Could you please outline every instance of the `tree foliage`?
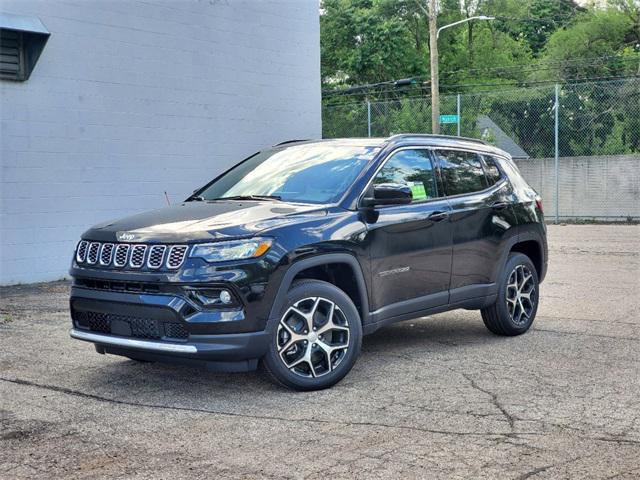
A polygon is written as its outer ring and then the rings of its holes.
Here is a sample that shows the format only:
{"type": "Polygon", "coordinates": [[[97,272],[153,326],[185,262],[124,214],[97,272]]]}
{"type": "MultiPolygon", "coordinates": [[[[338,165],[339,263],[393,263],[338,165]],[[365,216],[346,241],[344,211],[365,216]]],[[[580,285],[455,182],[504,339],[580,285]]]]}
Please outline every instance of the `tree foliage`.
{"type": "MultiPolygon", "coordinates": [[[[477,15],[494,16],[494,21],[472,21],[443,31],[438,42],[442,90],[455,90],[457,86],[470,84],[523,82],[534,80],[561,80],[584,77],[625,75],[639,73],[640,43],[640,3],[636,0],[610,0],[603,6],[580,7],[574,0],[441,0],[438,24],[443,25],[477,15]]],[[[374,83],[411,77],[429,78],[428,20],[425,0],[322,0],[321,30],[322,80],[326,88],[374,83]]]]}
{"type": "MultiPolygon", "coordinates": [[[[440,26],[477,15],[493,16],[496,20],[468,22],[443,31],[439,39],[440,86],[441,92],[440,108],[443,113],[456,113],[455,93],[462,93],[461,131],[463,135],[480,136],[479,118],[488,118],[533,157],[553,156],[554,134],[554,82],[560,83],[560,155],[584,155],[640,152],[640,80],[579,83],[575,86],[567,83],[576,80],[640,76],[640,2],[636,0],[612,0],[584,5],[573,0],[440,0],[438,22],[440,26]]],[[[360,95],[328,96],[325,102],[323,128],[325,136],[364,136],[368,134],[368,117],[370,112],[372,135],[386,135],[405,131],[430,132],[428,15],[425,0],[321,0],[322,78],[325,90],[415,77],[415,85],[399,88],[387,83],[377,89],[364,89],[360,95]],[[369,114],[364,100],[366,95],[371,104],[369,114]]],[[[456,125],[442,125],[443,133],[456,134],[456,125]]]]}
{"type": "Polygon", "coordinates": [[[323,79],[325,83],[334,84],[344,83],[357,84],[383,81],[392,78],[398,78],[425,74],[424,62],[420,58],[420,50],[415,48],[415,39],[405,20],[395,9],[387,11],[388,1],[383,2],[372,0],[325,0],[322,4],[324,13],[321,17],[321,51],[323,79]]]}

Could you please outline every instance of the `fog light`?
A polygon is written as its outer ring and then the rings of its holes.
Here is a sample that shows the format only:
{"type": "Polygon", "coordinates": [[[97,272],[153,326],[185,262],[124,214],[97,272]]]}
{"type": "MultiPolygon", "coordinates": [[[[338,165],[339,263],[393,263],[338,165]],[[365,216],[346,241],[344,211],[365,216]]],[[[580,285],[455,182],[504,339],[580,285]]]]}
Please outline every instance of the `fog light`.
{"type": "Polygon", "coordinates": [[[209,308],[219,306],[217,307],[223,306],[227,307],[236,304],[234,297],[231,292],[225,289],[207,288],[187,288],[190,297],[203,306],[209,308]]]}
{"type": "Polygon", "coordinates": [[[232,297],[230,293],[226,290],[222,290],[220,293],[219,297],[221,302],[224,304],[230,304],[232,301],[232,297]]]}

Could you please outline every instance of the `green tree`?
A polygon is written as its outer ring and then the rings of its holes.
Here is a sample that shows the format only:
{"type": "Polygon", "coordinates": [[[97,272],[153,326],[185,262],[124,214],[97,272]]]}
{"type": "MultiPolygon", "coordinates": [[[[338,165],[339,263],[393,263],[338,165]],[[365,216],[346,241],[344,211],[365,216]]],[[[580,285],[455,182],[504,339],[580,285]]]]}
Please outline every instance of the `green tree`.
{"type": "Polygon", "coordinates": [[[324,0],[322,3],[323,13],[321,17],[321,65],[323,82],[330,85],[371,83],[426,74],[425,60],[420,57],[421,39],[416,37],[419,27],[412,32],[406,19],[390,9],[388,0],[324,0]],[[416,49],[416,44],[420,45],[420,49],[416,49]]]}
{"type": "MultiPolygon", "coordinates": [[[[440,108],[443,113],[456,113],[456,93],[462,93],[462,134],[479,136],[478,119],[485,115],[534,157],[551,156],[553,144],[553,85],[531,86],[531,81],[558,82],[605,77],[640,76],[640,2],[636,0],[611,0],[579,6],[574,0],[440,0],[439,26],[477,15],[494,16],[494,21],[469,22],[443,31],[439,40],[440,84],[442,92],[440,108]],[[514,88],[514,84],[528,85],[526,89],[514,88]],[[500,88],[501,84],[509,85],[510,92],[500,88]]],[[[362,136],[368,134],[365,96],[371,103],[372,135],[383,135],[401,132],[430,132],[428,24],[424,0],[322,0],[321,28],[323,85],[326,89],[416,77],[415,85],[398,89],[390,82],[377,90],[363,89],[359,95],[325,96],[323,122],[324,136],[362,136]]],[[[640,152],[640,82],[632,79],[597,83],[590,82],[561,86],[560,153],[565,156],[640,152]]],[[[456,125],[443,125],[443,133],[456,134],[456,125]]]]}
{"type": "Polygon", "coordinates": [[[592,11],[580,15],[572,25],[557,31],[550,37],[545,48],[543,60],[546,65],[552,65],[539,72],[538,79],[560,80],[578,78],[593,78],[607,76],[618,76],[635,72],[637,65],[634,61],[634,56],[631,50],[625,48],[629,45],[624,41],[634,29],[633,21],[625,14],[615,9],[608,9],[600,11],[592,11]]]}
{"type": "Polygon", "coordinates": [[[541,54],[550,36],[559,29],[570,23],[583,8],[579,7],[573,0],[534,0],[527,2],[519,2],[522,8],[514,12],[513,16],[502,15],[501,28],[508,32],[515,39],[522,40],[527,43],[531,52],[535,55],[541,54]]]}

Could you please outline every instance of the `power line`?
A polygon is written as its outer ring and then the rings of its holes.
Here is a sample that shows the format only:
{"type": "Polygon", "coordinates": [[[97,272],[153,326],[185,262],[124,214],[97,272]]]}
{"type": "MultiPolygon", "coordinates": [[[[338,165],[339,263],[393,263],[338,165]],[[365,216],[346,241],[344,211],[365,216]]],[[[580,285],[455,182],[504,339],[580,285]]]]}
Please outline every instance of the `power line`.
{"type": "MultiPolygon", "coordinates": [[[[636,58],[624,58],[611,55],[587,59],[580,59],[556,61],[539,62],[535,64],[530,63],[500,67],[465,69],[453,70],[440,74],[444,77],[461,73],[494,73],[498,72],[509,73],[515,70],[519,73],[539,72],[570,68],[584,68],[598,66],[612,67],[606,64],[607,60],[623,64],[640,61],[640,56],[636,58]]],[[[369,93],[382,93],[401,92],[409,89],[424,88],[429,77],[415,77],[408,79],[387,81],[350,87],[345,89],[324,90],[323,97],[358,95],[365,95],[369,93]]],[[[444,89],[454,86],[459,86],[467,84],[442,85],[444,89]]],[[[514,79],[504,79],[510,81],[518,81],[514,79]]],[[[519,83],[528,83],[524,81],[519,83]]]]}
{"type": "MultiPolygon", "coordinates": [[[[606,55],[601,57],[557,60],[540,61],[535,63],[531,62],[506,66],[489,67],[485,68],[480,67],[467,69],[450,70],[442,73],[442,75],[450,75],[460,73],[507,71],[516,70],[521,71],[525,66],[540,71],[541,67],[556,66],[560,67],[577,66],[591,66],[604,63],[607,59],[612,60],[616,60],[624,63],[638,61],[640,60],[640,55],[636,58],[624,58],[617,55],[606,55]]],[[[324,93],[339,93],[342,91],[388,85],[403,85],[412,81],[416,82],[421,81],[428,81],[429,77],[417,76],[408,79],[390,80],[376,83],[353,86],[346,89],[325,91],[324,93]]]]}
{"type": "MultiPolygon", "coordinates": [[[[474,88],[481,87],[493,87],[489,90],[482,90],[471,93],[461,93],[461,95],[473,95],[481,93],[503,93],[506,91],[520,91],[522,87],[541,87],[561,83],[564,85],[575,85],[594,82],[598,81],[603,82],[609,82],[625,80],[640,80],[640,76],[636,75],[630,76],[613,76],[591,77],[577,77],[566,79],[561,82],[552,80],[523,82],[501,83],[482,83],[466,84],[450,85],[450,87],[474,88]],[[497,89],[494,87],[519,87],[517,88],[509,88],[497,89]]],[[[362,105],[362,101],[340,102],[330,103],[331,99],[336,97],[330,97],[329,102],[325,102],[325,107],[330,107],[356,105],[362,105]]],[[[414,89],[412,94],[402,95],[402,99],[424,98],[426,94],[416,91],[419,89],[414,89]]],[[[347,97],[353,98],[357,95],[348,95],[347,97]]],[[[453,95],[454,91],[448,94],[453,95]]],[[[375,92],[378,93],[386,93],[384,92],[375,92]]]]}
{"type": "MultiPolygon", "coordinates": [[[[534,64],[529,63],[510,66],[453,70],[442,73],[442,76],[452,75],[460,73],[469,73],[478,72],[482,73],[501,72],[508,73],[515,69],[520,73],[546,71],[564,68],[577,67],[605,66],[604,56],[598,59],[585,59],[569,60],[549,62],[541,62],[534,64]]],[[[412,88],[428,82],[428,77],[417,76],[410,79],[383,81],[378,83],[355,86],[344,89],[324,90],[323,95],[330,96],[344,94],[357,94],[366,93],[365,90],[370,90],[379,87],[387,87],[394,86],[393,90],[397,91],[408,88],[412,88]]],[[[615,60],[620,63],[635,62],[640,61],[640,55],[638,59],[632,58],[623,58],[615,56],[609,56],[610,60],[615,60]]]]}

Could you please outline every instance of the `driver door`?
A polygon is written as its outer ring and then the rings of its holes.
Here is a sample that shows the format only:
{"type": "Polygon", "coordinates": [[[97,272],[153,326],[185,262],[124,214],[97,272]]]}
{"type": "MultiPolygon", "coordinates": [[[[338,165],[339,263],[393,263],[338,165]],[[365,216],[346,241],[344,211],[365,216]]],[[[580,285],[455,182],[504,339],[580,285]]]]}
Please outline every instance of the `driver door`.
{"type": "Polygon", "coordinates": [[[412,204],[377,207],[377,220],[367,225],[367,236],[370,254],[372,282],[372,311],[386,318],[447,304],[452,256],[452,232],[449,219],[450,207],[442,192],[428,149],[408,148],[392,153],[374,179],[372,184],[392,183],[408,185],[413,193],[412,204]]]}

